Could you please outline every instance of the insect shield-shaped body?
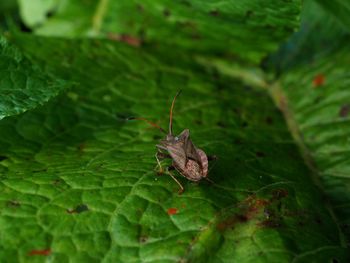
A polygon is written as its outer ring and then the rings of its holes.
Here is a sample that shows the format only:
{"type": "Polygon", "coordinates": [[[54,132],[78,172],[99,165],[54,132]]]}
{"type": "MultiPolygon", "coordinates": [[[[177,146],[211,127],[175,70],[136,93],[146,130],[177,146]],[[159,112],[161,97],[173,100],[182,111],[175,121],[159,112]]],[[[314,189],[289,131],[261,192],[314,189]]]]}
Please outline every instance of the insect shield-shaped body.
{"type": "MultiPolygon", "coordinates": [[[[179,136],[173,136],[172,125],[173,108],[177,97],[181,91],[176,94],[173,100],[170,110],[169,131],[168,133],[162,128],[146,119],[142,118],[129,118],[131,119],[144,120],[164,133],[167,134],[165,138],[157,145],[156,144],[157,150],[156,157],[160,170],[163,171],[160,161],[160,159],[168,158],[172,158],[172,168],[174,168],[183,176],[192,181],[198,181],[208,176],[208,158],[204,151],[196,147],[192,142],[190,138],[189,130],[185,129],[179,136]]],[[[177,183],[180,187],[179,193],[182,193],[184,189],[180,182],[173,176],[169,168],[168,170],[169,174],[177,183]]]]}
{"type": "Polygon", "coordinates": [[[185,129],[179,136],[173,136],[170,132],[166,137],[166,139],[161,141],[157,147],[161,152],[165,151],[169,154],[173,161],[172,164],[175,169],[182,175],[188,179],[192,181],[198,181],[202,179],[207,176],[208,172],[208,158],[204,151],[200,149],[196,148],[190,139],[189,134],[189,130],[185,129]]]}

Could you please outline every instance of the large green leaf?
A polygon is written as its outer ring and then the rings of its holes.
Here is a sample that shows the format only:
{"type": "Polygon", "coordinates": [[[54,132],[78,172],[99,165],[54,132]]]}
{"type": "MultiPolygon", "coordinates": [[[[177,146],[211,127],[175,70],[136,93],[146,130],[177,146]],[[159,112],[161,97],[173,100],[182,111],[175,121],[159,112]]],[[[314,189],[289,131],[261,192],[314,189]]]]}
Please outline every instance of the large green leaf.
{"type": "Polygon", "coordinates": [[[308,27],[320,30],[305,30],[302,37],[298,36],[293,37],[287,45],[296,47],[290,54],[282,52],[273,60],[279,60],[280,67],[284,70],[281,76],[280,83],[273,88],[273,93],[289,124],[294,136],[299,143],[308,164],[314,171],[317,179],[330,199],[342,230],[350,241],[350,175],[349,150],[349,137],[350,127],[349,123],[350,101],[350,92],[348,88],[350,81],[349,71],[350,51],[348,44],[350,37],[346,32],[328,12],[313,2],[307,1],[307,7],[302,28],[308,27]]]}
{"type": "Polygon", "coordinates": [[[322,6],[323,6],[326,11],[336,19],[343,24],[344,28],[348,30],[350,25],[350,19],[349,15],[350,9],[350,3],[349,1],[335,0],[331,1],[323,0],[315,0],[322,6]]]}
{"type": "Polygon", "coordinates": [[[28,59],[24,57],[22,53],[14,47],[9,44],[5,38],[0,35],[0,107],[0,119],[1,119],[7,116],[15,115],[36,107],[46,102],[51,98],[57,95],[61,90],[67,86],[66,82],[58,79],[44,72],[28,59]]]}
{"type": "Polygon", "coordinates": [[[20,7],[21,15],[22,18],[24,23],[29,27],[34,28],[44,23],[49,16],[55,9],[59,1],[55,0],[33,0],[29,1],[23,0],[17,0],[20,7]]]}
{"type": "Polygon", "coordinates": [[[52,7],[47,5],[47,1],[35,1],[36,5],[24,0],[20,2],[24,21],[30,26],[36,23],[31,21],[43,22],[33,28],[37,34],[50,36],[79,37],[84,36],[107,37],[137,45],[142,41],[153,45],[158,44],[184,47],[196,52],[207,52],[211,55],[223,54],[235,61],[242,61],[257,64],[268,53],[275,50],[280,42],[286,38],[298,26],[298,17],[300,10],[300,0],[281,1],[277,0],[271,0],[217,1],[204,1],[200,0],[188,1],[178,1],[168,0],[156,1],[150,0],[137,3],[133,1],[111,1],[105,0],[97,1],[93,0],[85,1],[76,0],[68,1],[58,1],[52,17],[42,21],[47,12],[52,11],[52,7]]]}
{"type": "Polygon", "coordinates": [[[304,2],[301,18],[301,23],[300,30],[291,36],[287,43],[282,45],[278,52],[271,54],[269,59],[265,61],[266,66],[272,68],[278,75],[289,70],[289,69],[310,63],[322,56],[333,53],[342,43],[347,38],[348,32],[344,27],[340,26],[339,22],[330,14],[328,10],[324,10],[313,0],[308,0],[304,2]]]}
{"type": "Polygon", "coordinates": [[[17,41],[31,55],[62,77],[81,84],[43,107],[19,116],[5,119],[0,122],[1,175],[0,261],[41,262],[45,256],[52,262],[177,262],[331,262],[345,262],[349,260],[342,236],[319,189],[314,183],[284,123],[282,115],[277,111],[267,93],[245,86],[239,81],[205,69],[195,64],[190,54],[135,49],[122,44],[99,41],[74,41],[20,37],[17,41]],[[125,116],[143,116],[158,121],[161,126],[167,126],[169,106],[173,96],[180,88],[184,90],[176,105],[174,126],[177,132],[190,127],[194,143],[210,154],[216,154],[219,158],[209,175],[214,184],[203,182],[196,184],[178,176],[185,187],[185,193],[178,196],[176,183],[168,176],[156,176],[154,154],[159,132],[143,123],[124,121],[125,116]],[[43,47],[38,53],[37,45],[43,47]]]}

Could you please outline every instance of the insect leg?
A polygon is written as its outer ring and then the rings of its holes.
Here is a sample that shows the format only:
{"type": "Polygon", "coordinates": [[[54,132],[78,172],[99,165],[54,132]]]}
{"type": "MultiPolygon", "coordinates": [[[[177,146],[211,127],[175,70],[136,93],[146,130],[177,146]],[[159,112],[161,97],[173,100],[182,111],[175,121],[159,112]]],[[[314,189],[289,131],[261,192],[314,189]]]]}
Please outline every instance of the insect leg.
{"type": "Polygon", "coordinates": [[[164,171],[160,161],[160,159],[171,158],[171,156],[169,154],[161,152],[158,150],[155,155],[155,157],[157,161],[157,165],[156,170],[159,166],[159,169],[158,174],[160,175],[164,173],[164,171]]]}
{"type": "Polygon", "coordinates": [[[157,151],[159,152],[157,154],[158,158],[163,159],[168,158],[172,159],[171,158],[170,154],[165,153],[157,151]]]}
{"type": "Polygon", "coordinates": [[[205,181],[206,180],[212,184],[215,184],[215,182],[207,177],[205,177],[205,181]]]}
{"type": "Polygon", "coordinates": [[[157,165],[156,170],[159,166],[158,174],[163,174],[164,170],[163,170],[162,166],[158,157],[160,152],[158,150],[155,155],[155,157],[157,161],[157,165]]]}
{"type": "Polygon", "coordinates": [[[179,185],[180,189],[178,192],[180,194],[182,194],[184,192],[184,188],[179,181],[175,178],[173,174],[168,170],[168,173],[175,182],[179,185]]]}

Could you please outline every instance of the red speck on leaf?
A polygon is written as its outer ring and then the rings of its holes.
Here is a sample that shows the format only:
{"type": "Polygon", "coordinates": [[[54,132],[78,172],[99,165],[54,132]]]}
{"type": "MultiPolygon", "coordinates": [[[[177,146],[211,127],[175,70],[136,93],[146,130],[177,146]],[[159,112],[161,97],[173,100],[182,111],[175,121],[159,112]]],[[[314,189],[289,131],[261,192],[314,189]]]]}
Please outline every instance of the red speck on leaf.
{"type": "Polygon", "coordinates": [[[325,81],[325,79],[324,75],[321,74],[317,75],[315,78],[314,76],[313,83],[314,87],[317,87],[323,85],[325,81]]]}
{"type": "Polygon", "coordinates": [[[138,47],[142,46],[141,45],[141,40],[138,38],[128,35],[124,34],[120,35],[119,34],[109,33],[107,37],[111,40],[122,42],[123,42],[131,46],[138,47]]]}
{"type": "Polygon", "coordinates": [[[175,208],[169,208],[167,211],[168,214],[171,215],[177,214],[178,210],[175,208]]]}
{"type": "Polygon", "coordinates": [[[38,255],[47,256],[51,254],[51,250],[49,249],[45,249],[43,250],[32,250],[27,254],[30,256],[38,255]]]}

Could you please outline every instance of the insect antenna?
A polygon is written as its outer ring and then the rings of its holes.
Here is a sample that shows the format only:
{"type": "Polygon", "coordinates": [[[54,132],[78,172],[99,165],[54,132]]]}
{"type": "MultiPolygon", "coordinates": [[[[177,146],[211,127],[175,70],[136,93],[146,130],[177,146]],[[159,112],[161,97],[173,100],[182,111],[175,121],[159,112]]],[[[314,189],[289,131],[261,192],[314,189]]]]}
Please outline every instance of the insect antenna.
{"type": "Polygon", "coordinates": [[[166,134],[168,133],[161,127],[155,123],[148,120],[148,119],[140,117],[130,117],[126,119],[129,120],[141,120],[146,122],[152,126],[159,129],[162,132],[166,134]]]}
{"type": "Polygon", "coordinates": [[[169,126],[169,134],[171,135],[173,134],[172,129],[172,124],[173,114],[173,110],[176,99],[180,94],[182,90],[179,90],[175,96],[172,102],[172,104],[170,110],[169,126]]]}

